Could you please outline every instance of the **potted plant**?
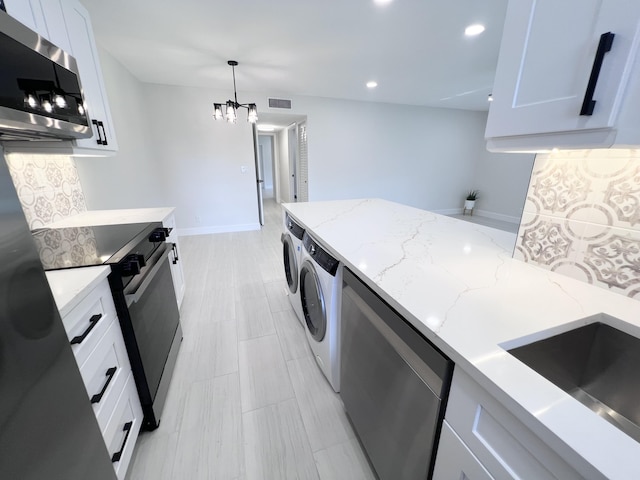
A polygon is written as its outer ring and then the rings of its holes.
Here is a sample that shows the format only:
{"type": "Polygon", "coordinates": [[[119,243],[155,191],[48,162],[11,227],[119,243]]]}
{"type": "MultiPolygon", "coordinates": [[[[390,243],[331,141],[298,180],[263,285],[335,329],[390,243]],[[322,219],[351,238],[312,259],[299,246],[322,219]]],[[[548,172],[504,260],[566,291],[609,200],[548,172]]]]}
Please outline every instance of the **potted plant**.
{"type": "Polygon", "coordinates": [[[467,195],[466,198],[464,205],[464,211],[469,210],[472,212],[473,209],[478,196],[478,190],[470,190],[467,195]]]}

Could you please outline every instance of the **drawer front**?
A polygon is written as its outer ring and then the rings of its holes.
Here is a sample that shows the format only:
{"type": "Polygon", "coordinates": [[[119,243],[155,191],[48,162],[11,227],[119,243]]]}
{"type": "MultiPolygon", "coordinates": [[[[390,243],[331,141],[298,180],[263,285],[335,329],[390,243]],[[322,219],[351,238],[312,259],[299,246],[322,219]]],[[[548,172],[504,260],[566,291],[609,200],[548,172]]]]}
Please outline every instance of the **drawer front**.
{"type": "Polygon", "coordinates": [[[453,430],[445,420],[441,433],[436,460],[433,478],[436,479],[493,480],[493,478],[453,430]]]}
{"type": "Polygon", "coordinates": [[[62,320],[78,365],[83,365],[108,329],[113,320],[117,318],[117,316],[107,278],[97,287],[70,312],[62,320]]]}
{"type": "Polygon", "coordinates": [[[445,418],[451,427],[495,479],[532,478],[539,480],[550,480],[559,479],[566,480],[583,478],[555,452],[479,385],[460,369],[456,369],[454,375],[445,418]]]}
{"type": "Polygon", "coordinates": [[[142,423],[142,411],[138,397],[133,376],[134,375],[130,374],[112,415],[108,422],[104,435],[105,441],[109,454],[112,458],[113,465],[118,478],[121,480],[125,477],[127,470],[142,423]]]}
{"type": "Polygon", "coordinates": [[[101,430],[104,434],[108,421],[112,415],[130,373],[131,368],[120,328],[117,321],[112,321],[107,331],[85,363],[80,366],[80,371],[101,430]]]}

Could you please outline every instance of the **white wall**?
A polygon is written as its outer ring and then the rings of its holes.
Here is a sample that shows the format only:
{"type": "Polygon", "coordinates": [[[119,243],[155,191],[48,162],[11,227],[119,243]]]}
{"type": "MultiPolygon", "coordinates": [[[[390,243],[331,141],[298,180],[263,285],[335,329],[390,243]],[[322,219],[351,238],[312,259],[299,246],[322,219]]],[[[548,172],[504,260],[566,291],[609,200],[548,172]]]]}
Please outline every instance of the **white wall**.
{"type": "MultiPolygon", "coordinates": [[[[78,170],[90,209],[175,205],[177,225],[183,233],[227,231],[258,228],[252,133],[242,110],[235,126],[211,119],[212,102],[229,98],[231,92],[140,83],[105,51],[101,50],[102,65],[120,147],[117,157],[102,159],[78,159],[78,170]]],[[[473,187],[483,192],[478,208],[498,215],[519,216],[531,163],[510,162],[508,156],[486,152],[483,138],[486,113],[308,97],[290,97],[294,106],[287,114],[306,115],[308,128],[309,174],[309,197],[311,201],[363,197],[379,197],[426,209],[455,212],[460,210],[466,192],[473,187]]],[[[287,143],[286,130],[276,137],[280,200],[289,201],[289,188],[287,143]]],[[[266,107],[267,93],[240,92],[243,99],[256,101],[260,113],[283,113],[266,107]]]]}
{"type": "Polygon", "coordinates": [[[120,150],[115,157],[76,157],[76,165],[85,196],[86,205],[89,210],[143,207],[171,206],[165,195],[164,178],[150,149],[149,126],[146,101],[143,94],[145,86],[134,77],[116,60],[106,51],[100,48],[99,53],[103,69],[104,79],[120,150]]]}
{"type": "Polygon", "coordinates": [[[176,208],[176,221],[182,233],[198,233],[255,229],[259,228],[252,129],[241,111],[236,124],[212,120],[212,102],[228,99],[229,92],[192,88],[146,84],[144,90],[144,97],[147,107],[148,121],[152,127],[151,144],[156,162],[165,176],[167,185],[166,194],[167,201],[176,208]]]}
{"type": "Polygon", "coordinates": [[[519,223],[523,210],[528,187],[535,158],[535,154],[511,153],[492,153],[487,151],[477,159],[473,183],[469,185],[469,189],[479,189],[479,195],[474,211],[478,214],[498,219],[519,223]]]}

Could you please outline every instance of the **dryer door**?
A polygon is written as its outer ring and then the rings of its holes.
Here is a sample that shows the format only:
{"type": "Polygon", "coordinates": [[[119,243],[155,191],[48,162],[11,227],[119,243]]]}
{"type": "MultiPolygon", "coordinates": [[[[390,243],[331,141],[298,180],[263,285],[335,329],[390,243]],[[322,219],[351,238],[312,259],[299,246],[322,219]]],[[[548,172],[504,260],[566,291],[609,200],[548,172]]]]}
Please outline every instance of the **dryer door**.
{"type": "Polygon", "coordinates": [[[284,270],[289,290],[293,295],[298,291],[298,275],[297,254],[295,246],[291,237],[288,233],[282,233],[281,240],[283,244],[283,256],[284,270]]]}
{"type": "Polygon", "coordinates": [[[318,275],[315,267],[309,259],[303,262],[300,272],[300,293],[303,313],[308,330],[315,341],[321,342],[325,335],[327,327],[327,323],[325,303],[324,297],[318,275]]]}

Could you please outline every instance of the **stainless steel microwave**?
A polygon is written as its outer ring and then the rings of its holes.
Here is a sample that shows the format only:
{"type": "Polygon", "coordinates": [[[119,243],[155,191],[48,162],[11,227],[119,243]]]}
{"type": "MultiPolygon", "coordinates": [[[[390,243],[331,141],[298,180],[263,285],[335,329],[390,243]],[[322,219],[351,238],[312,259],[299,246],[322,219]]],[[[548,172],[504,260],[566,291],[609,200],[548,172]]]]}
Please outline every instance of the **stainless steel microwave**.
{"type": "Polygon", "coordinates": [[[87,114],[76,62],[73,57],[8,15],[5,11],[0,11],[0,116],[0,142],[16,140],[41,140],[87,138],[92,136],[91,124],[87,114]]]}

